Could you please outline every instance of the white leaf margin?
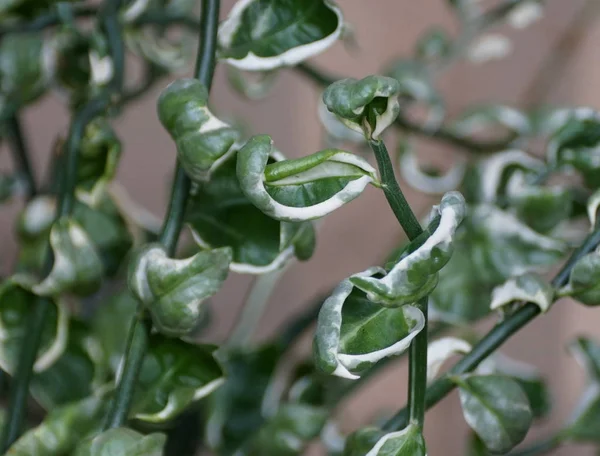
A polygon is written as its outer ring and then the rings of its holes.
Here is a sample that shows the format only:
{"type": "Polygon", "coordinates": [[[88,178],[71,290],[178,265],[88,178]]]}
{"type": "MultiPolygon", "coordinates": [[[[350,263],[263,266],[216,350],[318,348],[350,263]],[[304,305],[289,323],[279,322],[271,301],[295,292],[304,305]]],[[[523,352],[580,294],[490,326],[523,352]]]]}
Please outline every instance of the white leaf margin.
{"type": "Polygon", "coordinates": [[[502,284],[492,289],[490,309],[497,310],[514,302],[522,301],[531,302],[537,305],[544,314],[554,302],[554,292],[553,288],[535,273],[526,273],[524,274],[510,278],[502,284]]]}
{"type": "Polygon", "coordinates": [[[466,354],[470,352],[472,348],[471,344],[464,340],[456,337],[445,337],[432,342],[428,345],[427,358],[427,383],[430,383],[437,375],[443,364],[452,356],[458,354],[466,354]]]}

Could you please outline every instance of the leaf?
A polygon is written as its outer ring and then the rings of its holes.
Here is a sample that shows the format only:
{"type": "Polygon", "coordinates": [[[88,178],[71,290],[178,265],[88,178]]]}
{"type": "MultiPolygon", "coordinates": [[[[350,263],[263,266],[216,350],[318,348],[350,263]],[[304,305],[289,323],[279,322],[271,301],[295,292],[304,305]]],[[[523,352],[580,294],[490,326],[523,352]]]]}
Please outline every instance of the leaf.
{"type": "Polygon", "coordinates": [[[399,432],[385,433],[375,428],[367,428],[357,431],[348,438],[343,456],[427,456],[424,438],[416,425],[410,425],[399,432]]]}
{"type": "Polygon", "coordinates": [[[302,454],[308,442],[319,435],[330,413],[324,408],[301,404],[285,404],[277,410],[276,416],[271,417],[236,455],[245,456],[298,456],[302,454]]]}
{"type": "Polygon", "coordinates": [[[250,139],[239,151],[236,170],[241,189],[249,200],[265,214],[275,219],[290,222],[300,222],[319,218],[330,213],[359,196],[368,184],[377,182],[376,170],[365,160],[352,154],[337,149],[327,149],[308,156],[292,160],[284,160],[269,164],[269,159],[273,154],[273,141],[268,135],[258,135],[250,139]]]}
{"type": "Polygon", "coordinates": [[[400,108],[398,98],[400,91],[400,83],[395,79],[383,76],[372,75],[360,80],[350,78],[339,80],[327,87],[323,94],[323,101],[329,110],[337,116],[348,127],[358,132],[363,132],[367,138],[378,140],[383,131],[393,123],[398,116],[400,108]]]}
{"type": "Polygon", "coordinates": [[[263,71],[285,66],[292,66],[321,53],[332,45],[341,35],[343,23],[341,11],[331,0],[308,0],[301,2],[290,0],[277,0],[270,2],[255,0],[241,0],[236,3],[225,21],[221,23],[218,33],[219,56],[229,64],[241,69],[251,71],[263,71]]]}
{"type": "Polygon", "coordinates": [[[68,291],[83,295],[88,295],[96,291],[100,286],[104,272],[102,263],[90,238],[80,225],[74,219],[67,217],[62,217],[53,224],[50,233],[50,243],[53,251],[54,261],[51,271],[42,282],[32,287],[32,291],[41,296],[56,295],[68,291]]]}
{"type": "Polygon", "coordinates": [[[427,357],[427,383],[431,382],[434,379],[444,363],[446,361],[451,357],[457,354],[465,354],[470,352],[472,347],[469,343],[461,339],[453,337],[444,337],[428,344],[427,357]]]}
{"type": "Polygon", "coordinates": [[[72,456],[162,456],[164,446],[166,439],[166,435],[159,433],[153,433],[145,436],[131,429],[123,428],[114,428],[103,432],[100,434],[86,439],[79,444],[72,456]]]}
{"type": "Polygon", "coordinates": [[[597,189],[600,176],[600,149],[598,145],[600,141],[600,117],[597,112],[590,109],[579,109],[571,111],[552,136],[548,145],[547,156],[552,167],[564,169],[573,169],[580,173],[589,187],[597,189]]]}
{"type": "Polygon", "coordinates": [[[452,42],[447,32],[438,26],[434,26],[421,35],[418,40],[416,46],[416,57],[423,60],[434,60],[442,58],[448,55],[452,45],[452,42]]]}
{"type": "Polygon", "coordinates": [[[266,215],[254,206],[241,190],[236,174],[237,153],[227,158],[211,177],[210,181],[202,184],[198,192],[192,196],[187,212],[186,218],[191,227],[195,241],[204,249],[226,247],[231,247],[233,255],[230,267],[233,272],[256,274],[264,274],[280,268],[295,255],[299,260],[309,259],[314,249],[314,229],[310,223],[290,223],[277,221],[266,215]]]}
{"type": "Polygon", "coordinates": [[[596,227],[598,218],[598,210],[600,207],[600,188],[589,197],[587,205],[587,210],[589,221],[590,221],[591,229],[593,229],[596,227]]]}
{"type": "Polygon", "coordinates": [[[58,456],[71,453],[82,437],[99,430],[106,407],[106,400],[100,397],[93,396],[52,410],[39,425],[23,434],[9,449],[7,456],[58,456]]]}
{"type": "Polygon", "coordinates": [[[558,296],[570,296],[582,303],[589,306],[595,306],[600,305],[600,252],[595,251],[584,256],[578,260],[572,268],[569,277],[569,283],[558,291],[558,296]]]}
{"type": "Polygon", "coordinates": [[[439,206],[434,207],[432,213],[441,218],[438,227],[422,245],[404,257],[382,278],[378,278],[359,276],[350,278],[351,283],[366,293],[369,300],[383,305],[392,307],[415,302],[431,293],[438,280],[437,272],[449,261],[453,251],[453,244],[456,231],[464,217],[466,211],[464,199],[459,192],[451,192],[444,195],[439,206]]]}
{"type": "Polygon", "coordinates": [[[578,337],[568,345],[569,352],[584,369],[587,375],[588,380],[600,383],[600,346],[594,341],[588,338],[582,337],[578,337]]]}
{"type": "Polygon", "coordinates": [[[41,372],[53,365],[65,350],[68,338],[68,314],[64,304],[54,299],[46,298],[40,298],[30,291],[31,284],[27,285],[22,279],[13,277],[4,281],[0,288],[0,367],[9,374],[14,375],[20,348],[28,335],[26,323],[34,305],[41,305],[41,299],[47,300],[42,305],[49,306],[48,316],[43,329],[39,351],[33,367],[34,372],[41,372]]]}
{"type": "MultiPolygon", "coordinates": [[[[366,370],[383,358],[399,354],[408,348],[412,339],[424,328],[424,316],[418,308],[411,306],[396,308],[383,307],[367,299],[365,295],[353,286],[349,279],[344,279],[334,290],[331,296],[324,302],[319,314],[313,348],[315,363],[320,370],[329,374],[356,380],[366,370]]],[[[381,268],[371,268],[355,276],[369,276],[382,272],[381,268]]]]}
{"type": "Polygon", "coordinates": [[[600,424],[600,385],[596,383],[591,383],[584,392],[579,401],[569,421],[568,425],[563,432],[564,438],[570,441],[595,443],[596,444],[600,443],[600,438],[598,431],[600,424]]]}
{"type": "Polygon", "coordinates": [[[197,324],[201,316],[200,306],[209,297],[215,294],[221,287],[228,274],[231,252],[229,248],[202,251],[187,259],[169,259],[164,248],[159,244],[150,244],[141,249],[130,263],[128,279],[129,288],[136,297],[150,312],[155,326],[161,333],[171,336],[181,336],[190,332],[197,324]]]}
{"type": "MultiPolygon", "coordinates": [[[[501,141],[516,136],[528,135],[532,130],[532,126],[528,117],[520,111],[514,108],[503,105],[483,105],[471,108],[464,112],[451,124],[451,130],[457,134],[464,137],[481,135],[492,141],[501,141]]],[[[491,34],[482,38],[489,42],[497,37],[505,38],[501,35],[491,34]]],[[[502,156],[502,154],[494,154],[494,157],[502,156]]]]}
{"type": "Polygon", "coordinates": [[[344,142],[346,141],[353,144],[365,144],[365,137],[363,133],[349,128],[334,114],[327,109],[327,107],[322,100],[319,100],[318,109],[319,120],[332,143],[339,142],[344,142]]]}
{"type": "Polygon", "coordinates": [[[496,287],[492,290],[492,300],[490,306],[492,310],[504,309],[507,306],[520,302],[531,302],[537,305],[542,312],[546,312],[552,304],[554,300],[554,289],[543,278],[536,274],[532,273],[527,273],[509,279],[503,284],[496,287]]]}
{"type": "Polygon", "coordinates": [[[475,375],[466,375],[468,376],[450,378],[458,385],[463,413],[466,421],[469,425],[478,435],[490,451],[501,453],[507,452],[523,440],[527,433],[532,421],[532,414],[527,397],[517,382],[507,377],[496,375],[479,376],[475,375]]]}
{"type": "Polygon", "coordinates": [[[223,384],[224,380],[223,371],[213,355],[216,347],[207,345],[199,345],[187,343],[178,339],[172,339],[157,335],[150,337],[149,349],[142,366],[131,410],[131,416],[137,420],[150,423],[161,423],[171,420],[177,416],[193,403],[209,395],[223,384]]]}
{"type": "Polygon", "coordinates": [[[208,98],[208,91],[201,82],[196,79],[185,78],[176,80],[170,84],[162,91],[157,104],[159,118],[162,124],[176,143],[179,160],[187,175],[193,180],[199,182],[209,179],[211,174],[228,155],[234,152],[233,148],[239,137],[237,131],[213,115],[207,106],[208,98]]]}

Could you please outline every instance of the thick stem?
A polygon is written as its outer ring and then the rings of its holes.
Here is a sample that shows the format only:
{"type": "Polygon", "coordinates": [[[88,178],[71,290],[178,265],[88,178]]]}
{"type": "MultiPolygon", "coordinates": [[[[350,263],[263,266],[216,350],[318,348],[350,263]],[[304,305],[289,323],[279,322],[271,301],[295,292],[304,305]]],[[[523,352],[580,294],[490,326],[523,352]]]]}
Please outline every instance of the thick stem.
{"type": "Polygon", "coordinates": [[[30,161],[27,147],[23,133],[21,123],[17,113],[9,118],[7,122],[10,145],[10,149],[13,155],[16,167],[20,176],[20,178],[24,180],[26,185],[26,196],[28,200],[35,196],[37,191],[33,169],[30,161]]]}
{"type": "MultiPolygon", "coordinates": [[[[523,303],[522,307],[493,328],[482,340],[449,371],[449,375],[458,375],[470,372],[476,368],[480,363],[496,350],[514,334],[540,314],[540,308],[534,303],[523,303]]],[[[580,258],[594,250],[600,243],[600,227],[588,236],[584,242],[571,256],[552,281],[552,285],[557,288],[566,284],[573,266],[580,258]]],[[[436,404],[455,388],[455,384],[448,379],[448,374],[436,380],[427,390],[426,399],[426,407],[429,408],[436,404]]],[[[390,431],[403,429],[407,425],[409,416],[408,410],[405,408],[401,410],[384,425],[384,430],[390,431]]]]}
{"type": "MultiPolygon", "coordinates": [[[[120,427],[126,423],[136,383],[147,347],[149,324],[140,311],[135,317],[131,327],[123,368],[123,375],[118,383],[112,403],[107,416],[104,429],[120,427]]],[[[220,0],[203,0],[202,4],[200,28],[200,42],[195,72],[195,76],[210,90],[214,73],[216,58],[216,41],[220,4],[220,0]]],[[[182,226],[190,188],[190,182],[181,167],[177,164],[167,214],[161,232],[159,240],[171,257],[174,253],[182,226]]]]}
{"type": "MultiPolygon", "coordinates": [[[[409,348],[409,368],[408,403],[410,420],[422,429],[423,427],[426,406],[425,403],[427,368],[428,321],[428,303],[427,298],[423,298],[416,304],[425,317],[425,325],[423,329],[414,339],[409,348]]],[[[383,191],[390,206],[397,219],[411,241],[423,233],[423,229],[413,212],[397,182],[392,164],[385,144],[381,141],[370,140],[370,145],[375,155],[381,177],[383,191]]]]}

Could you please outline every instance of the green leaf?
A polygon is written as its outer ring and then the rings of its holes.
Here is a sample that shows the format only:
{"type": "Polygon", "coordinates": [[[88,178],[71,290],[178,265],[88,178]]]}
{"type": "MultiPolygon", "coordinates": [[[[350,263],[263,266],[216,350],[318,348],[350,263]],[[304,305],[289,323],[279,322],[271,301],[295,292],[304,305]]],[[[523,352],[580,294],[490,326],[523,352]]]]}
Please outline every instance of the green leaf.
{"type": "Polygon", "coordinates": [[[537,274],[531,273],[527,273],[509,279],[501,285],[495,287],[492,291],[492,298],[490,306],[492,310],[505,309],[506,307],[519,302],[531,302],[537,305],[542,312],[546,312],[552,304],[554,300],[554,290],[550,284],[537,274]]]}
{"type": "Polygon", "coordinates": [[[583,337],[579,337],[570,343],[568,347],[569,351],[584,369],[589,380],[600,383],[600,346],[594,341],[588,338],[583,337]]]}
{"type": "Polygon", "coordinates": [[[584,256],[577,261],[571,270],[568,284],[557,292],[561,296],[570,296],[584,304],[590,306],[595,306],[600,305],[600,251],[595,251],[584,256]]]}
{"type": "Polygon", "coordinates": [[[453,381],[458,385],[461,403],[465,419],[469,425],[478,435],[491,452],[504,453],[510,450],[524,439],[532,422],[532,413],[527,397],[517,382],[510,378],[498,375],[479,376],[474,374],[461,377],[452,377],[453,381]]]}
{"type": "MultiPolygon", "coordinates": [[[[31,311],[41,298],[37,297],[31,290],[31,284],[27,284],[22,278],[13,277],[4,281],[0,288],[0,368],[12,375],[14,374],[20,350],[26,337],[27,321],[31,311]]],[[[42,332],[40,348],[33,368],[34,372],[41,372],[53,365],[65,350],[68,338],[68,314],[65,304],[50,298],[46,304],[50,308],[49,313],[42,332]]]]}
{"type": "Polygon", "coordinates": [[[56,295],[68,291],[83,295],[88,295],[96,291],[100,286],[104,272],[102,262],[90,238],[83,228],[73,219],[73,218],[63,217],[53,224],[50,233],[50,241],[54,258],[52,269],[42,282],[33,287],[32,291],[41,296],[56,295]]]}
{"type": "Polygon", "coordinates": [[[301,224],[276,221],[262,212],[242,193],[236,174],[237,153],[227,158],[211,177],[210,181],[202,184],[196,194],[192,196],[187,212],[186,218],[191,227],[194,238],[199,245],[207,249],[229,246],[234,254],[229,268],[235,272],[257,274],[270,272],[281,267],[294,255],[301,260],[309,259],[314,249],[315,235],[312,225],[306,222],[301,224]]]}
{"type": "Polygon", "coordinates": [[[319,218],[330,213],[359,196],[368,184],[377,182],[376,171],[366,160],[344,151],[333,149],[324,150],[302,158],[291,160],[283,160],[269,164],[269,159],[274,153],[272,139],[266,135],[258,135],[250,139],[238,153],[236,173],[242,190],[248,199],[265,214],[275,219],[290,222],[299,222],[319,218]]]}
{"type": "Polygon", "coordinates": [[[162,456],[166,437],[164,434],[156,433],[150,434],[145,436],[133,430],[125,428],[116,428],[105,431],[95,437],[88,438],[80,443],[73,454],[73,456],[162,456]]]}
{"type": "Polygon", "coordinates": [[[431,293],[438,280],[438,271],[449,261],[453,251],[453,246],[456,230],[463,219],[466,211],[464,199],[459,192],[451,192],[444,195],[439,206],[434,206],[432,218],[439,216],[440,220],[438,227],[422,245],[398,261],[394,267],[382,278],[378,278],[359,276],[350,278],[351,283],[366,293],[369,300],[387,306],[393,307],[415,302],[431,293]]]}
{"type": "Polygon", "coordinates": [[[58,456],[70,454],[83,437],[99,430],[106,407],[106,400],[99,397],[91,397],[51,410],[40,425],[24,433],[9,449],[7,456],[58,456]]]}
{"type": "Polygon", "coordinates": [[[548,145],[547,157],[550,163],[554,168],[574,169],[582,175],[587,185],[592,188],[597,188],[600,177],[600,116],[593,109],[574,109],[553,135],[548,145]]]}
{"type": "Polygon", "coordinates": [[[209,397],[208,416],[206,422],[206,440],[209,447],[222,455],[232,455],[251,437],[259,430],[263,423],[265,418],[262,413],[263,404],[268,401],[269,387],[272,383],[276,368],[282,354],[281,347],[269,344],[252,349],[229,351],[220,357],[226,372],[225,383],[209,397]]]}
{"type": "Polygon", "coordinates": [[[200,252],[188,259],[172,259],[168,257],[163,246],[159,244],[151,244],[142,248],[130,263],[128,282],[130,288],[135,296],[150,312],[155,326],[161,333],[172,336],[181,336],[190,332],[197,324],[201,316],[200,305],[219,290],[227,276],[232,255],[229,247],[200,252]]]}
{"type": "Polygon", "coordinates": [[[341,11],[331,0],[308,0],[301,2],[290,0],[276,0],[268,2],[261,0],[239,0],[234,6],[226,19],[220,26],[218,34],[219,56],[229,64],[244,70],[255,71],[271,70],[283,66],[292,66],[321,53],[332,45],[341,35],[343,23],[341,11]]]}
{"type": "Polygon", "coordinates": [[[378,140],[383,131],[393,123],[398,116],[400,108],[398,98],[400,91],[400,83],[395,79],[383,76],[372,75],[360,80],[349,78],[337,81],[330,85],[323,93],[323,101],[329,110],[336,115],[348,127],[358,132],[362,132],[369,138],[378,140]]]}
{"type": "Polygon", "coordinates": [[[472,432],[469,437],[468,448],[467,456],[489,456],[489,452],[487,450],[484,443],[482,441],[477,435],[476,433],[472,432]]]}
{"type": "Polygon", "coordinates": [[[324,408],[301,404],[284,404],[260,429],[236,455],[245,456],[298,456],[302,454],[307,444],[319,435],[330,413],[324,408]]]}
{"type": "Polygon", "coordinates": [[[564,438],[572,441],[585,443],[586,442],[600,444],[600,434],[597,432],[600,427],[600,385],[596,383],[591,383],[583,393],[569,421],[569,424],[563,432],[564,438]]]}
{"type": "MultiPolygon", "coordinates": [[[[424,328],[424,317],[420,310],[412,306],[393,308],[384,307],[372,302],[359,289],[355,290],[351,280],[345,279],[336,287],[331,296],[324,302],[319,314],[313,347],[315,363],[323,372],[350,379],[356,379],[366,370],[383,358],[399,354],[408,348],[412,339],[424,328]]],[[[352,277],[379,275],[383,270],[379,268],[371,268],[352,277]]]]}
{"type": "Polygon", "coordinates": [[[367,428],[357,431],[348,438],[343,456],[426,456],[427,454],[424,437],[415,425],[410,425],[403,430],[386,434],[376,428],[367,428]]]}
{"type": "Polygon", "coordinates": [[[588,200],[587,207],[587,212],[591,227],[593,229],[596,227],[598,218],[598,210],[600,207],[600,189],[593,193],[588,200]]]}
{"type": "Polygon", "coordinates": [[[18,34],[9,34],[3,37],[0,44],[0,79],[1,83],[0,100],[0,118],[5,119],[21,107],[32,102],[44,93],[47,83],[42,67],[42,47],[43,43],[41,35],[32,33],[22,33],[18,34]]]}
{"type": "Polygon", "coordinates": [[[190,344],[178,339],[172,339],[157,335],[150,337],[149,349],[142,366],[131,410],[131,416],[138,420],[151,423],[161,423],[171,420],[192,404],[209,395],[223,384],[224,380],[223,371],[213,356],[216,346],[190,344]]]}
{"type": "Polygon", "coordinates": [[[187,175],[193,180],[199,182],[209,179],[211,174],[225,158],[229,154],[234,153],[234,146],[239,137],[237,131],[213,115],[207,106],[208,98],[208,91],[201,82],[196,79],[185,78],[174,81],[163,90],[158,100],[158,114],[161,122],[176,143],[179,160],[187,175]]]}

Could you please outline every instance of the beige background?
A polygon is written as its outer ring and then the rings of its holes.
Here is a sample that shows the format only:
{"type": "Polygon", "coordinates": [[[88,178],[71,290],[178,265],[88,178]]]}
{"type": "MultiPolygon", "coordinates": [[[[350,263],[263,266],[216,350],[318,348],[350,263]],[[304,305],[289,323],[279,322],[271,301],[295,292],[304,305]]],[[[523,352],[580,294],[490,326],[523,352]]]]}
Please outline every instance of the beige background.
{"type": "MultiPolygon", "coordinates": [[[[579,14],[586,0],[548,0],[544,19],[524,31],[508,31],[517,44],[510,58],[480,66],[459,63],[443,74],[439,81],[451,114],[474,102],[499,102],[520,106],[540,95],[539,86],[550,87],[543,94],[544,101],[600,107],[600,91],[597,87],[600,65],[597,51],[600,40],[600,23],[596,16],[579,14]],[[539,78],[540,69],[561,48],[566,57],[553,67],[550,77],[539,78]]],[[[260,330],[260,337],[271,335],[288,316],[300,310],[312,298],[346,276],[376,263],[403,237],[380,192],[369,190],[363,196],[326,219],[320,230],[317,253],[309,262],[295,265],[288,271],[274,294],[260,330]]],[[[349,52],[341,43],[315,60],[316,64],[340,74],[359,77],[379,71],[382,63],[411,52],[415,39],[431,25],[441,24],[455,34],[457,27],[442,0],[407,1],[388,0],[339,0],[347,19],[353,25],[360,48],[349,52]]],[[[507,353],[536,365],[547,375],[556,400],[554,418],[531,432],[529,438],[541,435],[559,426],[567,417],[584,384],[581,371],[565,352],[564,344],[578,334],[587,333],[598,337],[599,313],[571,303],[559,303],[549,315],[540,318],[506,345],[507,353]]],[[[246,119],[254,133],[269,133],[281,149],[291,156],[307,154],[320,149],[321,135],[315,113],[318,94],[308,82],[291,71],[283,71],[269,99],[249,104],[228,89],[223,69],[219,67],[212,100],[215,109],[225,116],[246,119]]],[[[118,175],[134,198],[157,215],[163,215],[175,154],[173,144],[158,122],[155,111],[155,97],[166,81],[143,100],[130,106],[115,124],[126,146],[118,175]]],[[[341,415],[344,429],[354,429],[382,410],[391,412],[405,403],[406,367],[399,363],[375,379],[349,402],[341,415]]],[[[453,394],[427,415],[426,432],[430,456],[461,455],[467,429],[462,419],[457,394],[453,394]]],[[[67,129],[68,119],[59,99],[50,96],[24,114],[38,173],[45,167],[55,135],[67,129]]],[[[216,341],[228,333],[250,281],[248,277],[234,276],[214,301],[216,329],[211,336],[216,341]]],[[[11,222],[18,208],[0,206],[0,255],[3,273],[8,271],[15,249],[11,222]]],[[[417,144],[422,158],[445,163],[457,152],[434,143],[423,141],[417,144]]],[[[424,214],[431,203],[405,188],[409,200],[424,214]]],[[[593,451],[571,447],[554,453],[564,455],[591,455],[593,451]]],[[[6,168],[11,165],[4,150],[0,162],[6,168]]],[[[233,1],[224,1],[222,15],[226,14],[233,1]]]]}

